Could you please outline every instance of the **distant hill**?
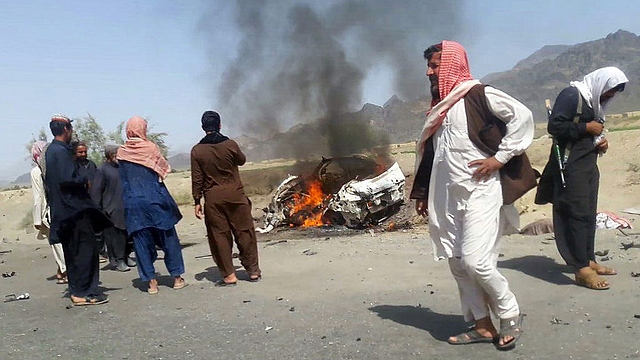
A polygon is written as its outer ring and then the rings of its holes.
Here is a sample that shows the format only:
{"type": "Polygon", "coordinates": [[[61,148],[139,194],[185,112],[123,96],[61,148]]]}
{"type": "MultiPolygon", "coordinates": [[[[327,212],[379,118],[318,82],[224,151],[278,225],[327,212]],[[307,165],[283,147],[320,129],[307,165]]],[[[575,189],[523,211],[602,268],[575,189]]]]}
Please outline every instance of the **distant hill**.
{"type": "Polygon", "coordinates": [[[169,163],[172,169],[173,170],[177,171],[181,171],[190,169],[190,154],[184,153],[180,153],[173,156],[168,157],[167,160],[169,163]]]}
{"type": "MultiPolygon", "coordinates": [[[[533,111],[536,122],[546,121],[546,112],[543,101],[548,98],[553,100],[564,87],[569,86],[570,81],[582,79],[586,74],[598,68],[606,66],[616,66],[623,70],[627,76],[631,80],[640,78],[640,37],[627,31],[620,30],[609,35],[604,38],[571,46],[561,45],[550,47],[544,47],[520,62],[511,70],[495,74],[488,74],[482,81],[503,90],[521,101],[533,111]]],[[[637,86],[629,86],[612,104],[609,113],[617,113],[636,110],[640,109],[640,93],[637,86]]]]}
{"type": "Polygon", "coordinates": [[[9,184],[13,185],[17,185],[21,186],[30,185],[31,183],[31,176],[30,172],[28,172],[19,176],[13,181],[9,184]]]}

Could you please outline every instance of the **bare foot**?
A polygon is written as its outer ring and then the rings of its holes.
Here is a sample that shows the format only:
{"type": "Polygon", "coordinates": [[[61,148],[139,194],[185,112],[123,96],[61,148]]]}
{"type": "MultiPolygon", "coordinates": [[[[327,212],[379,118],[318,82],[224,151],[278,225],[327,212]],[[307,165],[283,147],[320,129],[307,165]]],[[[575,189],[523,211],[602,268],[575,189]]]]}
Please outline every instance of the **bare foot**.
{"type": "Polygon", "coordinates": [[[610,285],[607,280],[604,279],[599,276],[596,271],[589,267],[584,267],[575,272],[575,280],[577,285],[596,290],[604,290],[609,289],[610,285]]]}
{"type": "Polygon", "coordinates": [[[595,270],[598,275],[617,275],[617,272],[613,269],[599,264],[594,261],[590,261],[589,266],[592,270],[595,270]]]}

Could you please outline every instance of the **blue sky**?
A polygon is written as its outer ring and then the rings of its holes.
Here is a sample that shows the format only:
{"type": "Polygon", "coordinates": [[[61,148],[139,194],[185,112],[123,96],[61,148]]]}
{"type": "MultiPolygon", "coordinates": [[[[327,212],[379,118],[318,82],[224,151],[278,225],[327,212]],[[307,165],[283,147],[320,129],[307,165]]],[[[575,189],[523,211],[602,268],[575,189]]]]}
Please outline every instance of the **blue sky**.
{"type": "MultiPolygon", "coordinates": [[[[113,130],[118,123],[134,115],[148,116],[155,130],[169,132],[168,142],[174,152],[186,151],[202,136],[198,120],[205,109],[216,108],[216,88],[228,63],[234,59],[239,37],[233,18],[235,2],[227,0],[191,1],[118,1],[63,1],[26,0],[0,2],[0,101],[7,138],[2,143],[0,179],[12,179],[29,169],[23,145],[42,127],[47,127],[50,116],[58,111],[77,118],[91,113],[106,130],[113,130]]],[[[460,41],[467,48],[473,74],[479,78],[489,73],[506,70],[545,44],[573,44],[596,39],[622,28],[640,35],[639,4],[635,1],[588,2],[580,1],[484,1],[461,1],[460,13],[464,20],[459,28],[453,30],[451,39],[460,41]]],[[[390,85],[391,71],[379,66],[369,73],[364,85],[363,102],[384,103],[394,92],[390,85]]],[[[425,34],[425,45],[438,41],[425,34]]],[[[415,76],[424,77],[422,71],[415,76]]]]}

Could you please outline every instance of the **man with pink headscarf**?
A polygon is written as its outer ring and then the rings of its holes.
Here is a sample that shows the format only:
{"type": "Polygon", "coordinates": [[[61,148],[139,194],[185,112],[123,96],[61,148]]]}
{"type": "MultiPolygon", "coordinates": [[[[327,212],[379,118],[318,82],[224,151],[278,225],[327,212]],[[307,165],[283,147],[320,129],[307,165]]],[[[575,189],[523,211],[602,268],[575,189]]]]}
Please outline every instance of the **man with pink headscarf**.
{"type": "Polygon", "coordinates": [[[116,151],[123,192],[125,225],[129,235],[133,240],[136,255],[138,272],[141,279],[147,283],[147,292],[152,295],[159,292],[156,270],[153,265],[158,256],[156,246],[160,247],[164,253],[164,262],[168,271],[173,278],[173,290],[183,289],[187,284],[182,276],[185,269],[179,238],[174,226],[183,218],[177,205],[163,182],[172,169],[155,143],[147,139],[147,121],[140,117],[134,116],[128,120],[126,127],[127,141],[116,151]]]}
{"type": "Polygon", "coordinates": [[[515,210],[511,204],[521,193],[512,197],[501,181],[501,169],[513,159],[519,159],[532,141],[534,129],[532,114],[523,104],[501,91],[481,84],[471,76],[465,49],[454,41],[444,41],[426,49],[424,55],[427,65],[427,75],[431,83],[432,107],[428,113],[417,148],[416,175],[410,198],[416,199],[416,211],[423,216],[428,216],[430,233],[436,259],[448,259],[450,269],[458,285],[464,318],[475,325],[471,330],[449,338],[449,344],[494,343],[499,350],[513,349],[521,333],[521,315],[518,303],[506,279],[497,269],[498,248],[508,210],[515,210]],[[491,319],[491,311],[500,319],[499,332],[494,326],[491,319]]]}
{"type": "MultiPolygon", "coordinates": [[[[35,229],[39,231],[36,238],[50,240],[50,212],[46,197],[44,185],[43,168],[45,163],[42,154],[46,151],[47,143],[44,141],[36,141],[32,146],[31,152],[33,161],[35,165],[30,173],[34,204],[33,205],[33,221],[35,229]]],[[[67,273],[62,243],[50,243],[57,266],[56,278],[58,284],[65,284],[68,282],[67,273]]]]}

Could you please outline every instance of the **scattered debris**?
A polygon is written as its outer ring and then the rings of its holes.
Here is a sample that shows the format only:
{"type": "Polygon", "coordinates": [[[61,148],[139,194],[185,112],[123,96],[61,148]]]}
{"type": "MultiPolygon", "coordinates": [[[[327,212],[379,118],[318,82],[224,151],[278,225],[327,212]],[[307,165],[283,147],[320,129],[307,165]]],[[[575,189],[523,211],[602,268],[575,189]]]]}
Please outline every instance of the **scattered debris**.
{"type": "Polygon", "coordinates": [[[605,326],[607,329],[611,329],[612,327],[612,325],[607,325],[605,326]]]}
{"type": "Polygon", "coordinates": [[[313,251],[309,249],[307,249],[302,252],[302,253],[308,256],[316,255],[318,253],[315,251],[313,251]]]}
{"type": "Polygon", "coordinates": [[[624,236],[628,237],[630,235],[624,231],[620,228],[616,229],[624,236]]]}
{"type": "Polygon", "coordinates": [[[198,259],[209,258],[213,255],[208,254],[210,255],[202,255],[196,256],[193,258],[198,259]]]}
{"type": "Polygon", "coordinates": [[[609,250],[607,249],[606,249],[602,251],[595,251],[595,253],[594,254],[598,256],[607,256],[609,254],[609,250]]]}
{"type": "Polygon", "coordinates": [[[600,261],[604,262],[607,261],[611,260],[611,258],[609,256],[605,256],[601,258],[600,261]]]}
{"type": "Polygon", "coordinates": [[[291,312],[295,312],[295,307],[292,307],[288,310],[291,312]]]}
{"type": "Polygon", "coordinates": [[[634,314],[634,318],[640,319],[640,314],[634,314]]]}
{"type": "Polygon", "coordinates": [[[567,322],[563,322],[563,321],[559,319],[554,317],[550,322],[553,325],[569,325],[569,323],[567,322]]]}
{"type": "Polygon", "coordinates": [[[268,325],[265,329],[266,332],[267,330],[267,332],[273,329],[273,327],[269,326],[268,325]]]}
{"type": "Polygon", "coordinates": [[[405,221],[395,222],[390,222],[386,228],[385,231],[391,232],[394,231],[412,229],[413,225],[410,221],[406,220],[405,221]]]}
{"type": "Polygon", "coordinates": [[[250,300],[243,300],[243,303],[249,303],[252,301],[250,300]]]}
{"type": "Polygon", "coordinates": [[[356,340],[357,342],[360,341],[361,341],[361,339],[359,336],[356,340]]]}
{"type": "Polygon", "coordinates": [[[621,210],[621,212],[634,215],[640,215],[640,208],[627,208],[629,209],[621,210]]]}
{"type": "Polygon", "coordinates": [[[636,245],[632,240],[632,242],[627,244],[623,243],[621,243],[622,248],[623,250],[627,250],[631,248],[640,248],[640,245],[636,245]]]}
{"type": "Polygon", "coordinates": [[[520,234],[525,235],[538,235],[550,233],[553,233],[554,229],[552,219],[541,219],[528,224],[520,230],[520,234]]]}
{"type": "Polygon", "coordinates": [[[10,250],[4,250],[0,251],[0,254],[5,254],[10,253],[13,251],[9,249],[10,250]]]}
{"type": "Polygon", "coordinates": [[[265,247],[267,246],[271,246],[282,243],[286,243],[288,241],[285,239],[276,241],[270,242],[268,242],[265,246],[265,247]]]}
{"type": "Polygon", "coordinates": [[[30,298],[30,294],[28,292],[20,295],[17,295],[14,293],[6,295],[5,294],[5,298],[8,298],[3,302],[9,302],[21,300],[25,300],[30,298]]]}
{"type": "Polygon", "coordinates": [[[596,229],[616,229],[620,228],[627,229],[631,229],[633,228],[630,221],[624,218],[620,217],[613,213],[609,212],[599,212],[596,216],[596,229]]]}
{"type": "Polygon", "coordinates": [[[234,258],[239,258],[239,253],[232,253],[232,258],[233,258],[236,259],[234,258]]]}
{"type": "Polygon", "coordinates": [[[8,272],[2,273],[2,277],[5,278],[7,278],[12,277],[16,275],[16,272],[14,271],[10,271],[12,272],[8,272]]]}
{"type": "Polygon", "coordinates": [[[631,275],[631,277],[640,277],[640,272],[633,272],[632,270],[631,275]]]}
{"type": "Polygon", "coordinates": [[[409,264],[413,264],[414,262],[414,260],[409,260],[409,264]]]}

